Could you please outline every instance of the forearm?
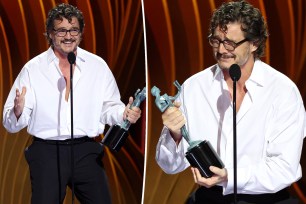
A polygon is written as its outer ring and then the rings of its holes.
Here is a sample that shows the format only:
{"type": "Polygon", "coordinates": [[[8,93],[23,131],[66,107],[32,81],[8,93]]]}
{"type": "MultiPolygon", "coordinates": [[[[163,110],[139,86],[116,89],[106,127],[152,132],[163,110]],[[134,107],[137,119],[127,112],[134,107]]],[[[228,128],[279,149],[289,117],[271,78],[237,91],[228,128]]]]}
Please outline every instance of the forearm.
{"type": "MultiPolygon", "coordinates": [[[[274,160],[262,162],[256,164],[241,168],[237,168],[237,192],[243,194],[253,194],[274,193],[280,190],[289,186],[300,178],[301,178],[301,166],[294,167],[290,167],[286,165],[282,166],[280,162],[274,160]]],[[[233,184],[234,180],[233,175],[233,169],[227,169],[228,173],[228,181],[224,189],[224,194],[228,194],[233,193],[233,184]]]]}
{"type": "Polygon", "coordinates": [[[101,120],[103,124],[113,125],[117,124],[121,124],[123,121],[123,115],[125,107],[123,103],[122,102],[118,102],[116,103],[108,104],[106,105],[107,107],[104,106],[104,110],[101,114],[101,120]]]}
{"type": "Polygon", "coordinates": [[[177,144],[170,134],[169,130],[165,127],[164,127],[161,134],[156,150],[156,160],[159,166],[162,168],[165,173],[172,174],[178,173],[186,169],[189,165],[185,157],[185,153],[184,149],[185,149],[183,140],[182,140],[177,144]]]}

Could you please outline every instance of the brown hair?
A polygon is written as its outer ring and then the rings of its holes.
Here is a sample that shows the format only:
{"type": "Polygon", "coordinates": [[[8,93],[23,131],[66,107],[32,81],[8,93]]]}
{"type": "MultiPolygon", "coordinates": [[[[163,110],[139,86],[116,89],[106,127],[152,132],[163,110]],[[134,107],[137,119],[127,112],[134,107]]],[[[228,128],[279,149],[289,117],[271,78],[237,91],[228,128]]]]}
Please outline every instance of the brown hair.
{"type": "Polygon", "coordinates": [[[215,29],[219,26],[223,31],[227,31],[227,24],[233,22],[238,22],[242,24],[241,29],[245,34],[245,38],[255,43],[256,46],[258,46],[257,50],[253,53],[255,58],[259,58],[264,55],[265,45],[268,34],[267,26],[263,17],[260,11],[247,2],[243,0],[236,2],[231,2],[223,3],[218,9],[214,11],[210,24],[209,31],[209,35],[213,35],[215,29]]]}
{"type": "Polygon", "coordinates": [[[72,17],[76,17],[79,23],[80,27],[80,31],[82,34],[85,25],[84,20],[84,18],[82,12],[76,7],[73,6],[68,4],[63,3],[61,4],[60,4],[49,11],[48,16],[46,22],[46,32],[45,34],[48,41],[51,46],[53,45],[52,39],[49,36],[50,32],[53,30],[54,26],[54,20],[63,20],[63,18],[67,18],[70,23],[72,21],[72,17]]]}

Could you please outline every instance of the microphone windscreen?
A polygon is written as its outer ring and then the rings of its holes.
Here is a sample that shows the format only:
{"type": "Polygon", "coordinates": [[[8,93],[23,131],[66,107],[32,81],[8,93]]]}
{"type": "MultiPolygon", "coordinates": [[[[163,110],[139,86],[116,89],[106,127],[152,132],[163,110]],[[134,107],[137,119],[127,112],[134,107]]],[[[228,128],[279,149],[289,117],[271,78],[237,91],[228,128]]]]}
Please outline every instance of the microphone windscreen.
{"type": "Polygon", "coordinates": [[[229,69],[229,73],[232,80],[234,81],[238,81],[240,79],[241,75],[241,70],[239,65],[235,64],[233,64],[229,69]]]}
{"type": "Polygon", "coordinates": [[[72,52],[68,53],[68,56],[67,57],[70,64],[74,64],[76,59],[76,57],[74,53],[72,52]]]}

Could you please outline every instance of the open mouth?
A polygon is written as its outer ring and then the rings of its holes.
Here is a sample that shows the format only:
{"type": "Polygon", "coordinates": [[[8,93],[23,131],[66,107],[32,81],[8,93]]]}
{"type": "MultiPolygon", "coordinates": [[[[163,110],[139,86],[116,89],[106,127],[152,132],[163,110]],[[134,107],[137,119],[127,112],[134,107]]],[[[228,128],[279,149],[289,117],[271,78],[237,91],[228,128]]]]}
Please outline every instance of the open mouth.
{"type": "Polygon", "coordinates": [[[73,43],[75,41],[73,40],[66,40],[61,42],[64,44],[67,44],[68,45],[73,43]]]}

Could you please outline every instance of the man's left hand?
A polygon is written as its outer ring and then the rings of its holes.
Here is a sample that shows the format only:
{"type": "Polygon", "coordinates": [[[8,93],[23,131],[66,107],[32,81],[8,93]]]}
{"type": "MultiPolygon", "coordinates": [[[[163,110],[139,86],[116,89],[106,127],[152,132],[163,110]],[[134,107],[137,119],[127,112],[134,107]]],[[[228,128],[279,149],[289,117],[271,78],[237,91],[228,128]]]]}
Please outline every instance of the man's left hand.
{"type": "Polygon", "coordinates": [[[212,173],[213,171],[214,175],[212,177],[208,178],[202,177],[198,169],[193,167],[191,167],[195,183],[196,183],[207,188],[209,188],[218,184],[227,182],[227,171],[225,168],[221,169],[217,167],[213,166],[210,166],[209,168],[212,173]]]}
{"type": "Polygon", "coordinates": [[[126,120],[126,119],[132,123],[132,124],[136,123],[136,122],[141,116],[141,112],[140,108],[135,106],[130,109],[131,104],[132,106],[133,101],[133,97],[130,97],[129,100],[129,102],[125,108],[125,110],[123,114],[123,119],[126,120]]]}

